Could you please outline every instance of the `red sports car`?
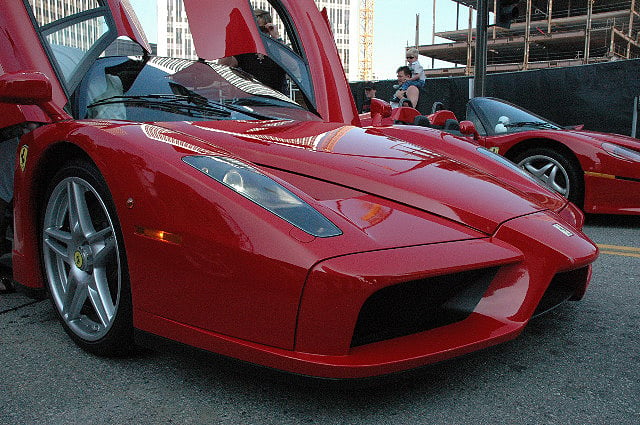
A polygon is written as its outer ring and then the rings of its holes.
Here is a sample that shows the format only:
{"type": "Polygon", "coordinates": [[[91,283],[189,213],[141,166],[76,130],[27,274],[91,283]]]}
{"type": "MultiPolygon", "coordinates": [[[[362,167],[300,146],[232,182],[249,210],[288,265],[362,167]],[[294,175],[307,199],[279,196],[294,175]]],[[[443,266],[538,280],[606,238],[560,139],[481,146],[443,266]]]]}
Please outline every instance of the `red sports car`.
{"type": "MultiPolygon", "coordinates": [[[[465,118],[473,123],[477,131],[474,142],[506,157],[527,171],[548,187],[564,196],[588,213],[611,214],[640,214],[640,140],[623,135],[586,131],[580,126],[562,127],[520,107],[500,99],[480,97],[468,101],[465,118]]],[[[459,127],[456,116],[450,111],[440,110],[431,115],[429,121],[419,117],[415,123],[435,127],[456,133],[459,127]]],[[[418,112],[409,108],[393,111],[399,121],[413,123],[418,112]]],[[[389,124],[394,121],[389,117],[385,124],[389,124]]]]}
{"type": "Polygon", "coordinates": [[[500,156],[444,132],[416,127],[361,128],[326,16],[309,0],[271,0],[285,42],[260,32],[250,3],[243,0],[183,0],[199,60],[153,57],[126,0],[98,0],[82,2],[86,9],[63,8],[45,13],[31,1],[5,0],[0,11],[0,101],[4,103],[0,124],[7,143],[16,142],[13,190],[13,269],[15,281],[29,291],[46,290],[66,332],[83,349],[103,355],[128,353],[135,344],[169,340],[274,368],[312,376],[338,378],[368,377],[406,370],[477,350],[516,337],[533,315],[585,294],[598,248],[581,232],[583,214],[564,198],[544,188],[500,156]],[[286,71],[289,89],[285,94],[266,86],[243,71],[213,62],[218,58],[245,54],[269,57],[286,71]],[[143,47],[139,56],[111,56],[102,53],[120,36],[126,36],[143,47]]]}

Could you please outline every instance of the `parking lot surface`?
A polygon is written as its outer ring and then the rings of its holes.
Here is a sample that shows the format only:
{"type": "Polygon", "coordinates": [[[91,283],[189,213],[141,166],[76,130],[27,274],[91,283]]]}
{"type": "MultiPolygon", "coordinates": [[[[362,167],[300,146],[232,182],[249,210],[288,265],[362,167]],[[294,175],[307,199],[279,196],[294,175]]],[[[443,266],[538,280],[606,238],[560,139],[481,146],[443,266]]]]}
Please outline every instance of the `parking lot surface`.
{"type": "Polygon", "coordinates": [[[179,424],[325,424],[640,424],[640,221],[640,217],[590,216],[584,230],[601,248],[601,257],[595,262],[593,280],[584,300],[567,304],[531,322],[519,338],[505,344],[393,378],[348,385],[306,380],[214,356],[194,356],[190,353],[145,351],[134,357],[119,359],[98,358],[79,350],[63,332],[48,301],[35,301],[18,294],[0,294],[0,424],[174,423],[179,424]]]}

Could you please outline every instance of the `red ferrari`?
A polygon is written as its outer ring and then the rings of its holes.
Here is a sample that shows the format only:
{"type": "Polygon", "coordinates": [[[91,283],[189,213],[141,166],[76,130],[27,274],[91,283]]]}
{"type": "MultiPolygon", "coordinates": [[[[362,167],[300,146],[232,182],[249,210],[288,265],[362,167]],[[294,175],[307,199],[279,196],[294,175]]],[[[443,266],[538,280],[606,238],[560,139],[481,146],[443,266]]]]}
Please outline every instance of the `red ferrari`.
{"type": "Polygon", "coordinates": [[[243,0],[183,0],[199,60],[149,56],[146,40],[126,0],[95,0],[45,13],[31,1],[5,0],[0,11],[0,88],[2,143],[16,143],[5,163],[15,164],[11,189],[13,208],[12,254],[14,279],[28,292],[46,291],[65,331],[81,348],[104,356],[129,353],[135,345],[169,340],[274,368],[317,377],[352,378],[376,376],[415,368],[516,338],[532,316],[585,294],[598,248],[582,233],[583,215],[572,203],[543,187],[500,156],[446,133],[417,127],[361,128],[326,16],[309,0],[270,0],[283,32],[283,41],[262,32],[250,3],[243,0]],[[242,70],[214,62],[219,58],[246,54],[270,58],[287,73],[288,90],[277,91],[242,70]],[[121,35],[140,45],[140,56],[111,56],[103,52],[121,35]]]}
{"type": "Polygon", "coordinates": [[[622,214],[640,214],[640,140],[626,136],[587,131],[579,127],[564,128],[530,112],[504,101],[490,98],[479,98],[468,101],[466,119],[473,122],[480,135],[479,141],[481,145],[510,159],[549,187],[583,208],[587,213],[622,214]]]}
{"type": "MultiPolygon", "coordinates": [[[[570,200],[588,213],[607,214],[640,214],[640,140],[623,135],[602,133],[584,130],[582,126],[562,127],[546,119],[515,105],[500,99],[480,97],[469,100],[466,110],[466,119],[473,123],[476,131],[467,127],[467,136],[473,135],[474,142],[509,159],[528,172],[546,186],[570,200]]],[[[427,117],[419,117],[415,123],[432,127],[458,134],[460,126],[455,115],[449,110],[440,110],[427,117]]],[[[400,108],[393,112],[398,121],[413,124],[418,112],[410,108],[400,108]]],[[[388,118],[384,123],[389,125],[395,120],[388,118]]]]}

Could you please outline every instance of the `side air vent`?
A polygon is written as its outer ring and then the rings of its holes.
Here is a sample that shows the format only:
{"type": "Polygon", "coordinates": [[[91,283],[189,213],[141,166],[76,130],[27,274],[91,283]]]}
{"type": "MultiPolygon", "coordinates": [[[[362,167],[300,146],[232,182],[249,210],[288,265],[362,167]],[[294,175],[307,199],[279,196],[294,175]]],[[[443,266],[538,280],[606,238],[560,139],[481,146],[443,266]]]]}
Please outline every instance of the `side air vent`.
{"type": "Polygon", "coordinates": [[[405,282],[378,290],[365,302],[360,312],[352,340],[352,347],[390,339],[424,331],[460,321],[469,316],[479,302],[499,269],[494,267],[405,282]]]}

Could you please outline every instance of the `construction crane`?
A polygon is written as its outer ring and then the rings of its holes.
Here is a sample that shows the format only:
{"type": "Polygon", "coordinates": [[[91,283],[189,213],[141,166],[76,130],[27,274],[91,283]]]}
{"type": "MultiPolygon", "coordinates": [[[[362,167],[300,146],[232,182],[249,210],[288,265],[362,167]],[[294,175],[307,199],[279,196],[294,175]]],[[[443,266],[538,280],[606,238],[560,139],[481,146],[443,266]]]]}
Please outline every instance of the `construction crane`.
{"type": "Polygon", "coordinates": [[[371,80],[373,76],[372,68],[373,58],[374,17],[374,0],[360,0],[360,7],[359,60],[359,76],[360,80],[371,80]]]}

